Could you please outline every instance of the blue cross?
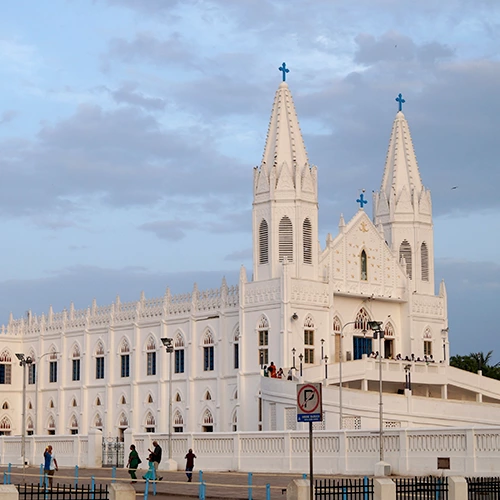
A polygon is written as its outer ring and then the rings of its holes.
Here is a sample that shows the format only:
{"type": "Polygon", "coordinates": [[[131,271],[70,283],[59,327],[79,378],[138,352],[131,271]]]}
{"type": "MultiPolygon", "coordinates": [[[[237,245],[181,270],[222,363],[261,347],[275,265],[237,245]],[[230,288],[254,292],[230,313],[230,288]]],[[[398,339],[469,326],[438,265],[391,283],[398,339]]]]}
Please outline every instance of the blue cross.
{"type": "Polygon", "coordinates": [[[403,103],[407,102],[403,98],[401,93],[399,93],[397,98],[395,99],[399,104],[399,111],[402,111],[403,103]]]}
{"type": "Polygon", "coordinates": [[[356,200],[356,202],[360,204],[360,208],[363,209],[363,206],[368,203],[368,201],[364,199],[364,195],[365,194],[361,193],[359,199],[356,200]]]}
{"type": "Polygon", "coordinates": [[[283,76],[282,76],[284,83],[286,80],[286,73],[288,73],[290,71],[287,67],[286,69],[286,64],[287,63],[283,62],[281,67],[277,69],[283,73],[283,76]]]}

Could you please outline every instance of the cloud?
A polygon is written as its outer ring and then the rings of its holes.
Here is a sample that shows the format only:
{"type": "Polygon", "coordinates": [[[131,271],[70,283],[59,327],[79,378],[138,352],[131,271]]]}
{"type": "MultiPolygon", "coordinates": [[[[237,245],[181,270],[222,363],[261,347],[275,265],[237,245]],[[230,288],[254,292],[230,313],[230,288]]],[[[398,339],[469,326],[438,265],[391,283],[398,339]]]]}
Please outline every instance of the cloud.
{"type": "Polygon", "coordinates": [[[146,223],[139,226],[139,229],[146,231],[153,232],[158,238],[173,241],[180,241],[186,237],[186,230],[195,228],[198,225],[189,220],[180,221],[164,220],[166,221],[158,221],[146,223]]]}
{"type": "Polygon", "coordinates": [[[229,261],[243,262],[252,261],[253,253],[253,252],[252,248],[245,248],[247,249],[239,250],[235,251],[225,256],[224,260],[229,261]]]}
{"type": "Polygon", "coordinates": [[[6,110],[0,114],[0,125],[9,123],[10,122],[19,114],[16,111],[12,110],[6,110]]]}
{"type": "Polygon", "coordinates": [[[137,91],[138,83],[126,82],[119,89],[115,90],[109,91],[115,102],[122,104],[122,103],[140,107],[147,111],[157,111],[165,109],[166,104],[165,100],[160,98],[147,97],[141,92],[137,91]]]}

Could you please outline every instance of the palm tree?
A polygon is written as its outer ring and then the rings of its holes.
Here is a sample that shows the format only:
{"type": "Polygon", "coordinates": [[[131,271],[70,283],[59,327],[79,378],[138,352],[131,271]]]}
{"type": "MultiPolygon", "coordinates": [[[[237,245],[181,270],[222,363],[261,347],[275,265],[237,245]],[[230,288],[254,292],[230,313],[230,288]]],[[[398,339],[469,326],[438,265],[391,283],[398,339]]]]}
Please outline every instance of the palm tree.
{"type": "Polygon", "coordinates": [[[492,365],[490,363],[492,357],[493,351],[490,351],[486,354],[479,352],[471,353],[468,355],[455,355],[450,358],[450,365],[460,369],[475,373],[481,371],[483,375],[491,378],[500,379],[500,362],[492,365]]]}

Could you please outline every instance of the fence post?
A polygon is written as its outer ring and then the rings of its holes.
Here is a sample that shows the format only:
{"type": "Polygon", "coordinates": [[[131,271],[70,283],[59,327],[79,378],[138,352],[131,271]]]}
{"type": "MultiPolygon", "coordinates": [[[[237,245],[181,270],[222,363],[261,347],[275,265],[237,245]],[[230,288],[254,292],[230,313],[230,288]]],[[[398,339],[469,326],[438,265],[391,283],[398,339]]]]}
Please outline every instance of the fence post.
{"type": "Polygon", "coordinates": [[[95,478],[93,475],[91,478],[91,500],[94,500],[95,482],[95,478]]]}
{"type": "Polygon", "coordinates": [[[113,466],[112,469],[112,481],[110,482],[115,483],[116,481],[116,466],[113,466]]]}
{"type": "Polygon", "coordinates": [[[462,477],[448,476],[448,489],[449,487],[448,496],[449,500],[468,500],[468,487],[466,479],[462,477]]]}
{"type": "Polygon", "coordinates": [[[75,479],[74,484],[75,490],[78,486],[79,469],[78,465],[75,465],[75,479]]]}
{"type": "Polygon", "coordinates": [[[144,500],[146,500],[148,499],[149,491],[149,479],[146,479],[145,489],[144,494],[144,500]]]}
{"type": "Polygon", "coordinates": [[[373,500],[396,500],[396,485],[392,479],[386,478],[374,478],[374,495],[373,500]]]}
{"type": "Polygon", "coordinates": [[[364,476],[363,481],[363,494],[364,500],[369,500],[369,490],[368,486],[369,480],[367,476],[364,476]]]}
{"type": "Polygon", "coordinates": [[[268,482],[266,485],[266,500],[271,500],[271,490],[270,485],[268,482]]]}
{"type": "Polygon", "coordinates": [[[248,500],[252,500],[252,481],[253,475],[250,471],[248,474],[248,500]]]}
{"type": "Polygon", "coordinates": [[[10,462],[8,465],[8,483],[6,484],[11,484],[11,473],[12,465],[10,462]]]}
{"type": "Polygon", "coordinates": [[[203,472],[201,469],[199,472],[199,499],[202,500],[203,498],[203,486],[202,488],[203,482],[203,472]]]}

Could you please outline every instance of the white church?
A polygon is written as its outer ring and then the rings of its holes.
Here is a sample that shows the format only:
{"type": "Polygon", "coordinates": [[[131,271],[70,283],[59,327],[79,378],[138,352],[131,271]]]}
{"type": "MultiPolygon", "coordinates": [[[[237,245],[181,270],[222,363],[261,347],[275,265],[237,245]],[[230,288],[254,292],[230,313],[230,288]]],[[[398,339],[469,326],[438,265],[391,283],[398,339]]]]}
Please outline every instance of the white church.
{"type": "MultiPolygon", "coordinates": [[[[23,433],[23,372],[15,353],[22,353],[30,362],[26,367],[25,431],[28,436],[85,436],[97,430],[107,437],[124,438],[149,433],[179,437],[179,433],[228,433],[304,430],[304,425],[296,422],[296,388],[298,381],[323,383],[323,421],[314,425],[317,430],[377,429],[379,424],[379,387],[382,374],[383,426],[389,428],[492,426],[500,422],[500,382],[449,367],[447,296],[444,283],[435,286],[432,204],[430,191],[423,186],[406,117],[400,108],[388,133],[389,145],[379,191],[373,194],[373,221],[364,210],[364,194],[359,197],[360,208],[349,222],[339,213],[339,224],[324,243],[318,242],[318,178],[322,170],[309,162],[289,86],[284,80],[276,91],[261,165],[253,171],[253,271],[240,268],[239,283],[229,286],[221,276],[221,288],[202,291],[195,284],[190,293],[172,295],[167,287],[165,296],[123,303],[118,296],[113,304],[77,310],[72,303],[66,310],[9,320],[0,333],[0,435],[17,437],[23,433]],[[264,368],[272,363],[285,372],[282,379],[264,376],[264,368]],[[368,323],[378,321],[382,332],[376,339],[368,323]],[[167,353],[161,339],[172,339],[173,351],[167,353]]],[[[173,450],[182,459],[184,446],[173,450]]]]}

